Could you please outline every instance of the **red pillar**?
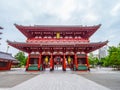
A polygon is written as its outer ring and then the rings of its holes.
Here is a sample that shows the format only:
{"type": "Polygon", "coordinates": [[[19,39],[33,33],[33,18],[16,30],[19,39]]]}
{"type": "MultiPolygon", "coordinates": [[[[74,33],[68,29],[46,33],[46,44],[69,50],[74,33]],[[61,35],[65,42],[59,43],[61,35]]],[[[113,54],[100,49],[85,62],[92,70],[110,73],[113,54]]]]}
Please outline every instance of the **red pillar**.
{"type": "Polygon", "coordinates": [[[40,71],[41,61],[41,57],[42,57],[41,53],[40,53],[38,61],[38,68],[40,71]]]}
{"type": "Polygon", "coordinates": [[[28,70],[30,57],[30,52],[28,55],[26,66],[26,70],[28,70]]]}
{"type": "Polygon", "coordinates": [[[11,68],[12,62],[10,60],[8,63],[8,70],[12,69],[11,68]]]}
{"type": "Polygon", "coordinates": [[[64,55],[63,58],[64,56],[63,61],[63,71],[66,71],[66,58],[64,53],[64,55]]]}
{"type": "Polygon", "coordinates": [[[53,53],[51,53],[50,64],[50,71],[54,70],[53,59],[53,53]]]}
{"type": "Polygon", "coordinates": [[[78,69],[78,65],[77,56],[75,52],[75,63],[76,69],[78,69]]]}
{"type": "Polygon", "coordinates": [[[53,52],[51,56],[52,64],[52,70],[54,70],[54,63],[53,56],[53,52]]]}
{"type": "Polygon", "coordinates": [[[89,67],[89,65],[88,56],[86,52],[86,62],[88,69],[89,67]]]}

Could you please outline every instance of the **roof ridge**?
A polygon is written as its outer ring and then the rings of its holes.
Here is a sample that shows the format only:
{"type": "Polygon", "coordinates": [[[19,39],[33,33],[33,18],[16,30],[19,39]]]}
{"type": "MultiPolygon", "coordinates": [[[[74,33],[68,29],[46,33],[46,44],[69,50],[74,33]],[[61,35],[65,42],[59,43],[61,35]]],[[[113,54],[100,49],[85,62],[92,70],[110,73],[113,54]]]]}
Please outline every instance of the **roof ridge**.
{"type": "Polygon", "coordinates": [[[11,55],[13,54],[5,52],[0,51],[0,53],[11,55]]]}

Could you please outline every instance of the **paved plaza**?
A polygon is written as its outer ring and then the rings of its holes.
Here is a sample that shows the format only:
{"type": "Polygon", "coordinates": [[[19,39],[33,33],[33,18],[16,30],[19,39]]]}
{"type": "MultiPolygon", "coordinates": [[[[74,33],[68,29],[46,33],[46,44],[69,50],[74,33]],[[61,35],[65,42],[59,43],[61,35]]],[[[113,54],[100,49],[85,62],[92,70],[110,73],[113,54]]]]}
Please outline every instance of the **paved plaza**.
{"type": "Polygon", "coordinates": [[[119,87],[120,79],[120,72],[110,71],[112,70],[106,69],[99,69],[97,72],[97,69],[91,70],[91,72],[75,72],[68,70],[65,72],[64,72],[60,70],[56,70],[52,72],[49,71],[49,70],[41,72],[26,72],[22,69],[23,70],[19,69],[21,70],[2,72],[0,72],[0,90],[120,90],[120,85],[119,87]]]}
{"type": "Polygon", "coordinates": [[[0,88],[11,88],[21,83],[22,83],[27,80],[32,78],[37,75],[34,75],[30,74],[32,75],[22,74],[24,75],[16,74],[2,74],[4,75],[0,75],[0,88]]]}

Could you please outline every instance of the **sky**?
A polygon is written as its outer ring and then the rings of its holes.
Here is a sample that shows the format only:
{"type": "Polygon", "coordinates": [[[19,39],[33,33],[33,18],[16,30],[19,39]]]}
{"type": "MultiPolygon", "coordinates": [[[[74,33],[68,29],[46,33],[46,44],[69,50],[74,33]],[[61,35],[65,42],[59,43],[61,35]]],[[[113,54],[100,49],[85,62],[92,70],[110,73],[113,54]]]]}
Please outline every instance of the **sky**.
{"type": "MultiPolygon", "coordinates": [[[[109,41],[108,46],[117,46],[120,42],[120,0],[0,0],[0,26],[4,28],[4,29],[0,31],[3,33],[0,37],[2,38],[0,47],[0,51],[6,52],[8,44],[7,46],[6,40],[22,42],[24,42],[26,41],[26,37],[14,26],[15,23],[21,25],[27,25],[25,26],[34,25],[82,25],[84,26],[89,25],[87,26],[102,24],[102,25],[92,37],[91,35],[90,41],[93,42],[105,41],[107,40],[109,41]]],[[[8,48],[8,53],[12,53],[14,56],[18,51],[18,50],[10,46],[9,50],[8,48]]]]}

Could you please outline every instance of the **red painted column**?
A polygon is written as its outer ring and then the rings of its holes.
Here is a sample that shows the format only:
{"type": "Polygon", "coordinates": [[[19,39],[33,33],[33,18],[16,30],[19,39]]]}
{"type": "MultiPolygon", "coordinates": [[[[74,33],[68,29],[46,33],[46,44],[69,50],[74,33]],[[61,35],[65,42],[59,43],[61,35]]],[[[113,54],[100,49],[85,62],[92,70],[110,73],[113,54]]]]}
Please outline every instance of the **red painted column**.
{"type": "Polygon", "coordinates": [[[42,57],[41,53],[40,53],[38,61],[38,68],[40,71],[41,61],[41,57],[42,57]]]}
{"type": "Polygon", "coordinates": [[[66,61],[65,52],[64,54],[63,65],[63,71],[66,71],[66,61]]]}
{"type": "Polygon", "coordinates": [[[7,64],[8,65],[4,68],[7,70],[9,70],[9,65],[10,61],[8,61],[7,64]]]}
{"type": "Polygon", "coordinates": [[[64,55],[63,53],[62,65],[62,70],[64,70],[64,55]]]}
{"type": "Polygon", "coordinates": [[[30,52],[28,55],[26,66],[26,70],[28,70],[30,57],[30,52]]]}
{"type": "Polygon", "coordinates": [[[77,56],[75,52],[75,63],[76,69],[78,69],[78,65],[77,56]]]}
{"type": "Polygon", "coordinates": [[[53,53],[51,54],[52,66],[52,70],[54,70],[54,62],[53,57],[53,53]]]}
{"type": "Polygon", "coordinates": [[[54,68],[53,61],[53,53],[51,53],[50,64],[50,70],[51,72],[54,68]]]}
{"type": "Polygon", "coordinates": [[[90,71],[89,62],[87,52],[86,55],[86,62],[88,69],[88,71],[90,71]]]}
{"type": "Polygon", "coordinates": [[[86,52],[86,63],[89,69],[89,65],[88,56],[86,52]]]}
{"type": "Polygon", "coordinates": [[[12,62],[10,60],[8,63],[8,70],[12,69],[11,68],[11,66],[12,62]]]}

